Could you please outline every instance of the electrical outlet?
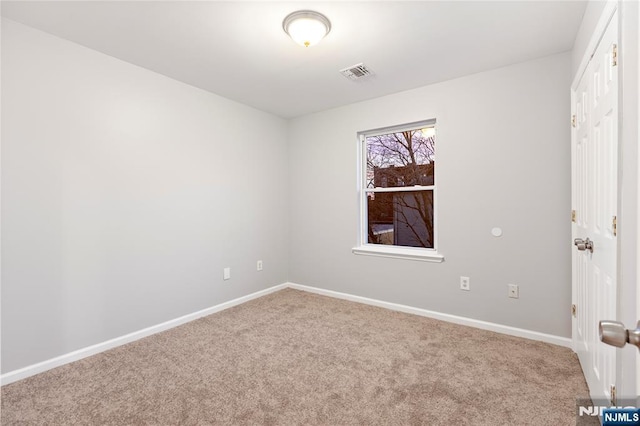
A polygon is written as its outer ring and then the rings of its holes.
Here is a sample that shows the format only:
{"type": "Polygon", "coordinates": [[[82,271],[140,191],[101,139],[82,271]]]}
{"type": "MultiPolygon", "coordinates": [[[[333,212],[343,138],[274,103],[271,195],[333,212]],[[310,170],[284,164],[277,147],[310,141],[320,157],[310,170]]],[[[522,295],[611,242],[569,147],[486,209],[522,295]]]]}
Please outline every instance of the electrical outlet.
{"type": "Polygon", "coordinates": [[[225,267],[223,271],[223,279],[225,280],[229,280],[231,277],[231,268],[229,267],[225,267]]]}
{"type": "Polygon", "coordinates": [[[508,297],[511,298],[519,298],[519,289],[518,285],[514,284],[508,284],[508,297]]]}
{"type": "Polygon", "coordinates": [[[460,288],[461,290],[470,291],[470,279],[469,277],[461,276],[460,279],[460,288]]]}
{"type": "Polygon", "coordinates": [[[263,262],[262,260],[258,260],[257,263],[257,271],[262,271],[263,269],[263,262]]]}

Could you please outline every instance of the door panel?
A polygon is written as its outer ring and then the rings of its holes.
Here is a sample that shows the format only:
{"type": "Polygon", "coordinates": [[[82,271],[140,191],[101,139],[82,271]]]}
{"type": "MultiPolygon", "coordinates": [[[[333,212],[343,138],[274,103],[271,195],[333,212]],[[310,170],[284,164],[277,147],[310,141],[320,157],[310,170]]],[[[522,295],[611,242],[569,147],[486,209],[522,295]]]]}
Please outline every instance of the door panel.
{"type": "Polygon", "coordinates": [[[618,80],[617,68],[613,56],[618,37],[617,11],[613,16],[581,79],[572,95],[576,120],[572,135],[572,204],[576,213],[573,228],[573,238],[590,239],[593,243],[593,251],[574,249],[572,256],[574,295],[577,310],[574,322],[574,344],[593,399],[611,400],[610,386],[615,385],[616,357],[615,349],[599,342],[598,324],[601,319],[616,318],[617,283],[616,278],[617,259],[616,238],[613,218],[617,216],[618,80]]]}

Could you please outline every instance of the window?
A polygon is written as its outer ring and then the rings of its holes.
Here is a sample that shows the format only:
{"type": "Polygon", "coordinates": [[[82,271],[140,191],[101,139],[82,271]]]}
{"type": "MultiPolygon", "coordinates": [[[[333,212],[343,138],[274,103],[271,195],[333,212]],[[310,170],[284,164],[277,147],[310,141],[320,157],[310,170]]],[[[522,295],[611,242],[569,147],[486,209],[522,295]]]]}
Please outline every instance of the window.
{"type": "Polygon", "coordinates": [[[359,133],[360,153],[360,245],[352,250],[357,254],[369,254],[437,261],[442,261],[444,257],[436,252],[435,202],[436,198],[435,160],[436,156],[435,148],[436,136],[435,120],[359,133]]]}

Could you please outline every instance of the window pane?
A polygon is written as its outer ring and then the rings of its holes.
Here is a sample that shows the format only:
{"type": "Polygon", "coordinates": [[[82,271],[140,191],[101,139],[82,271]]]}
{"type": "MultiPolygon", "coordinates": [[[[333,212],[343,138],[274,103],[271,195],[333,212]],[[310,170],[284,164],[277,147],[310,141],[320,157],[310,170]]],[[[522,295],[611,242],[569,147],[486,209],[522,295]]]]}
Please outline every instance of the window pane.
{"type": "Polygon", "coordinates": [[[424,128],[373,136],[367,136],[365,140],[367,167],[367,188],[379,188],[412,186],[417,185],[434,185],[435,155],[435,127],[430,127],[424,128]]]}
{"type": "Polygon", "coordinates": [[[377,244],[428,248],[433,248],[433,215],[434,207],[432,190],[418,191],[371,193],[367,193],[368,217],[367,231],[369,244],[377,244]]]}

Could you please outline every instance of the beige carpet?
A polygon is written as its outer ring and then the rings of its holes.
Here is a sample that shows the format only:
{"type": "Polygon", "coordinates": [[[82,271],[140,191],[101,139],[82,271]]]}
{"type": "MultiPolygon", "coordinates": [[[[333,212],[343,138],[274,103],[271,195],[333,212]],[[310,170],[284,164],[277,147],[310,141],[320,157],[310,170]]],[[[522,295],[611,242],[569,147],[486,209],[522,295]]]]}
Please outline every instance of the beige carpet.
{"type": "Polygon", "coordinates": [[[1,425],[68,425],[72,424],[101,425],[316,424],[457,425],[575,425],[575,398],[587,395],[586,385],[576,357],[569,349],[288,289],[286,289],[182,326],[3,387],[1,406],[1,425]]]}

